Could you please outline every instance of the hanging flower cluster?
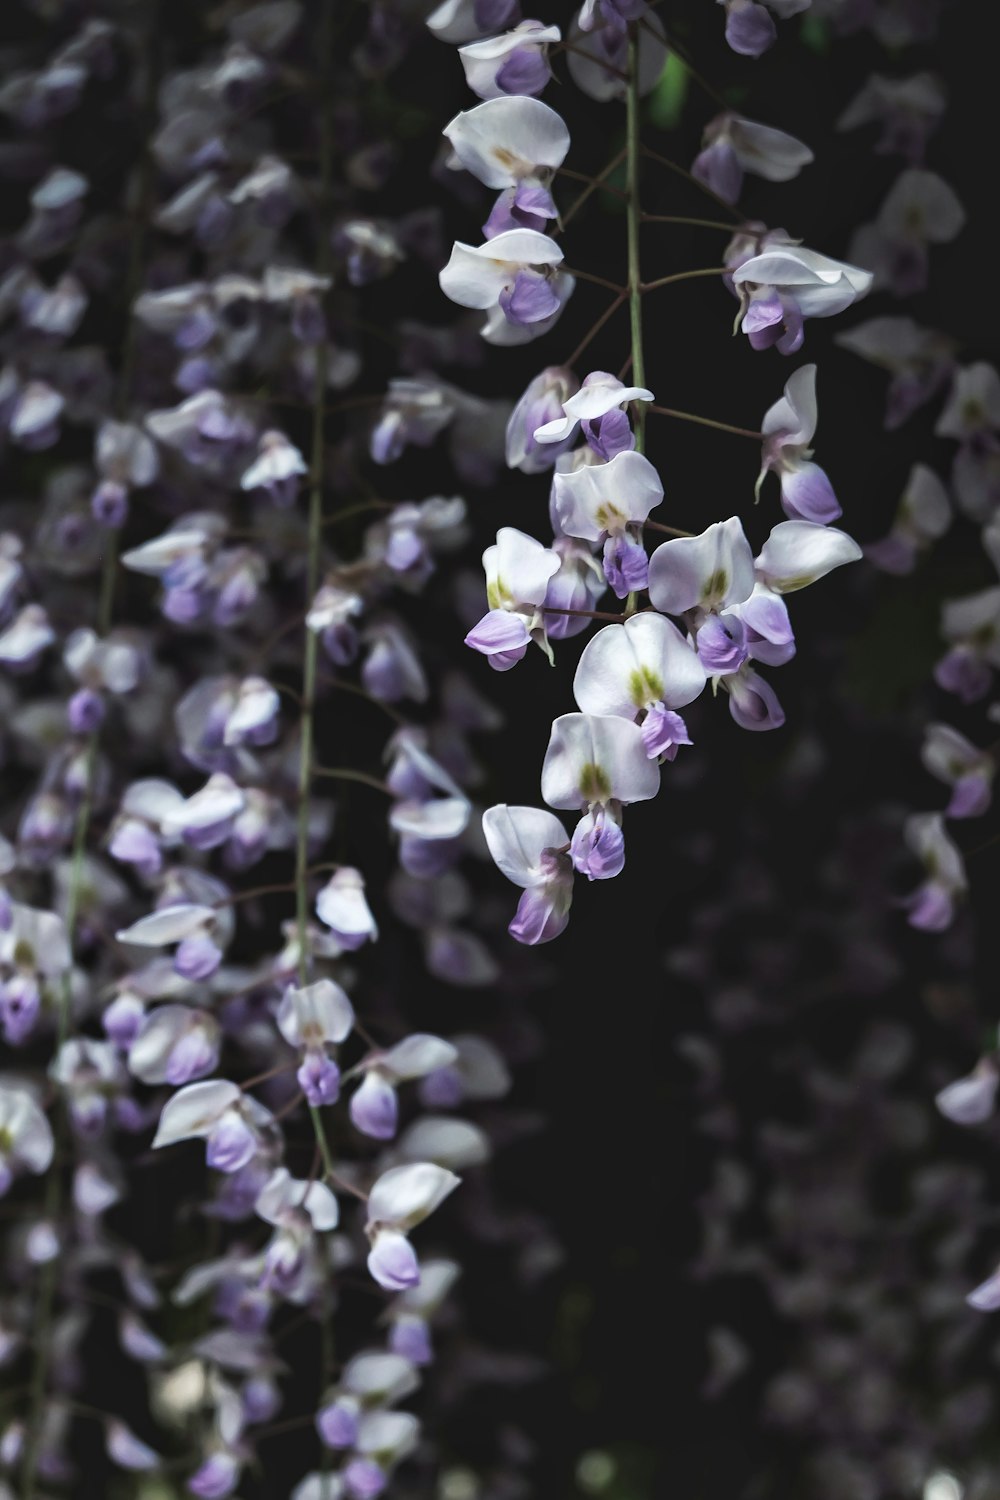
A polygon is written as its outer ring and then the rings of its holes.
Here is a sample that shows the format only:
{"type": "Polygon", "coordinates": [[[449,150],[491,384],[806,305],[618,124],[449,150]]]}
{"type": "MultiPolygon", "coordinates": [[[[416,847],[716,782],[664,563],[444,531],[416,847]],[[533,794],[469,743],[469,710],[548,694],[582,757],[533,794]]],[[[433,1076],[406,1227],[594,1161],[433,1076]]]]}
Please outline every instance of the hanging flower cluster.
{"type": "MultiPolygon", "coordinates": [[[[508,1092],[503,1052],[469,1020],[450,1037],[419,1028],[409,985],[388,978],[409,947],[437,985],[484,988],[499,974],[461,866],[480,767],[472,740],[501,722],[454,661],[424,650],[411,621],[442,588],[466,530],[466,500],[446,492],[391,502],[378,495],[371,466],[452,424],[461,485],[488,482],[500,457],[494,407],[422,377],[430,329],[386,326],[382,341],[401,348],[385,412],[378,342],[382,284],[395,275],[429,278],[438,261],[432,210],[385,218],[377,209],[396,160],[368,85],[405,57],[413,26],[384,49],[384,14],[283,0],[238,4],[205,19],[194,56],[166,7],[108,4],[47,6],[0,88],[0,109],[12,129],[0,165],[17,220],[0,259],[0,426],[6,481],[0,512],[0,683],[8,793],[0,842],[0,1194],[11,1194],[21,1226],[5,1238],[0,1360],[20,1396],[3,1413],[0,1464],[24,1496],[74,1478],[76,1422],[101,1421],[110,1465],[139,1474],[178,1472],[191,1495],[226,1497],[261,1463],[276,1416],[305,1429],[296,1495],[370,1500],[423,1441],[418,1415],[401,1409],[436,1356],[433,1323],[461,1269],[423,1225],[492,1151],[486,1130],[461,1114],[508,1092]],[[121,1356],[149,1393],[137,1419],[87,1400],[94,1321],[114,1308],[121,1356]],[[298,1339],[315,1388],[287,1415],[284,1336],[305,1323],[298,1339]]],[[[446,357],[462,350],[462,329],[439,331],[446,357]]]]}
{"type": "MultiPolygon", "coordinates": [[[[439,279],[448,298],[486,314],[480,333],[489,344],[532,342],[554,328],[581,278],[606,285],[615,298],[566,363],[541,370],[516,403],[506,429],[507,466],[529,474],[551,472],[552,545],[506,526],[483,555],[488,610],[465,638],[498,671],[510,670],[535,644],[553,661],[553,643],[581,633],[591,619],[610,620],[586,645],[572,681],[577,710],[555,718],[540,780],[547,807],[580,814],[570,836],[554,812],[500,804],[484,814],[485,839],[500,870],[524,891],[509,931],[522,943],[542,943],[566,927],[575,873],[597,881],[619,875],[624,865],[623,809],[658,795],[662,766],[692,743],[683,712],[707,688],[724,691],[734,722],[753,732],[781,727],[785,713],[762,667],[776,668],[791,658],[796,646],[785,597],[862,555],[852,537],[829,524],[842,514],[830,481],[811,456],[818,419],[815,364],[800,365],[754,432],[762,451],[757,493],[770,472],[778,478],[784,515],[755,551],[737,514],[692,535],[653,519],[664,500],[664,483],[643,449],[646,413],[688,417],[658,405],[647,382],[643,335],[645,297],[660,287],[702,276],[723,278],[740,303],[736,321],[754,348],[794,353],[803,345],[805,320],[838,314],[868,292],[873,274],[801,246],[783,231],[735,219],[722,265],[642,280],[639,233],[646,215],[640,206],[641,100],[658,72],[648,63],[665,45],[660,21],[644,4],[585,4],[572,23],[567,51],[572,80],[594,100],[626,100],[626,144],[592,186],[624,163],[628,278],[623,286],[565,267],[561,235],[577,205],[561,218],[551,190],[570,149],[570,134],[561,116],[537,97],[551,73],[525,64],[445,127],[451,162],[499,193],[478,246],[457,243],[439,279]],[[627,304],[632,331],[620,375],[584,367],[583,353],[605,322],[627,304]],[[608,590],[625,604],[618,615],[597,610],[608,590]]],[[[780,130],[728,113],[713,120],[690,176],[725,207],[737,200],[745,172],[785,182],[813,159],[808,147],[780,130]]],[[[460,49],[508,56],[522,45],[520,27],[500,39],[460,49]]],[[[728,29],[737,51],[761,51],[736,42],[752,19],[730,5],[728,29]]],[[[534,24],[530,36],[558,43],[557,28],[534,24]]],[[[482,76],[466,70],[474,89],[483,96],[482,76]]]]}

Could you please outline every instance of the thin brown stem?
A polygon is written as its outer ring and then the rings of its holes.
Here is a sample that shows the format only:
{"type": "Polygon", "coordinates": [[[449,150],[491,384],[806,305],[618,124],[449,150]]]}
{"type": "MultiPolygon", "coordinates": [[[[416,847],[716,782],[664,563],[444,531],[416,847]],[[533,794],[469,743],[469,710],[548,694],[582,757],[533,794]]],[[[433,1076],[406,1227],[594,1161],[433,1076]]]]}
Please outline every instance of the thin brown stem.
{"type": "Polygon", "coordinates": [[[650,404],[648,408],[650,412],[712,428],[713,429],[753,439],[758,442],[762,441],[764,435],[759,431],[742,427],[656,404],[650,404]]]}
{"type": "Polygon", "coordinates": [[[597,611],[549,606],[542,605],[542,612],[566,616],[579,617],[619,623],[625,618],[624,614],[619,614],[597,611]]]}
{"type": "Polygon", "coordinates": [[[315,766],[312,769],[312,774],[319,777],[355,782],[369,786],[391,797],[395,795],[386,783],[365,772],[349,768],[330,768],[315,766]]]}
{"type": "Polygon", "coordinates": [[[625,153],[624,147],[595,177],[587,179],[585,174],[561,169],[565,175],[573,179],[586,182],[584,189],[560,220],[560,228],[564,229],[596,191],[603,190],[617,197],[623,198],[627,196],[624,191],[609,184],[606,180],[618,167],[624,159],[625,153]]]}
{"type": "Polygon", "coordinates": [[[689,538],[697,534],[677,528],[648,519],[643,524],[644,528],[668,535],[677,538],[689,538]]]}
{"type": "Polygon", "coordinates": [[[642,295],[666,286],[694,279],[725,275],[730,268],[724,266],[697,269],[671,274],[653,281],[642,283],[640,288],[642,295]]]}
{"type": "Polygon", "coordinates": [[[560,268],[575,278],[600,286],[617,294],[627,292],[627,288],[604,277],[564,265],[560,268]]]}
{"type": "Polygon", "coordinates": [[[736,226],[721,221],[689,216],[661,214],[643,213],[641,217],[644,223],[666,224],[709,228],[722,231],[732,235],[736,226]]]}
{"type": "Polygon", "coordinates": [[[564,362],[565,366],[572,367],[589,346],[592,341],[617,310],[624,305],[627,300],[627,292],[619,294],[594,323],[570,356],[564,362]]]}

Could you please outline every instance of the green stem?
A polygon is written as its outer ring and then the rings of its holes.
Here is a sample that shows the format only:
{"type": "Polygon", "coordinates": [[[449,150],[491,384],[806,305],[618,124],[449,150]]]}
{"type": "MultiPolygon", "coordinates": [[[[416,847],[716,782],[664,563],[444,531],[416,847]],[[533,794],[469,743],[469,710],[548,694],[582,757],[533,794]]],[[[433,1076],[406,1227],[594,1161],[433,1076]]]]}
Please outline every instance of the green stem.
{"type": "MultiPolygon", "coordinates": [[[[297,791],[297,821],[295,863],[296,931],[298,950],[298,976],[300,985],[306,985],[309,977],[308,938],[309,906],[309,812],[315,736],[315,704],[318,664],[318,637],[308,626],[305,632],[299,769],[297,791]]],[[[313,420],[310,465],[311,480],[307,526],[306,609],[310,607],[319,585],[325,470],[325,403],[329,346],[325,335],[316,348],[313,420]]],[[[329,99],[322,111],[320,138],[320,190],[321,194],[320,271],[325,270],[329,240],[326,222],[332,175],[332,132],[329,99]]],[[[333,1171],[333,1161],[319,1107],[310,1104],[309,1112],[326,1175],[333,1171]]],[[[329,59],[333,0],[325,0],[318,48],[321,66],[329,59]]]]}

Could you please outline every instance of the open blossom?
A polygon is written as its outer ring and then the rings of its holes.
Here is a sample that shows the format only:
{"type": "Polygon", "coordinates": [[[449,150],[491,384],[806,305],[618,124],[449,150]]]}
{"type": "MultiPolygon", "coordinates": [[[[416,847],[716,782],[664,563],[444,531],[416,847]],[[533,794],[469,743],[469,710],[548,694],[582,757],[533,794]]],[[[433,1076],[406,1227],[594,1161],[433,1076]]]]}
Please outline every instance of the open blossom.
{"type": "Polygon", "coordinates": [[[553,548],[560,560],[559,570],[549,580],[544,607],[549,639],[567,639],[588,628],[590,623],[586,612],[595,609],[608,586],[601,562],[594,556],[588,543],[571,536],[557,536],[553,542],[553,548]],[[580,614],[560,613],[574,610],[584,612],[580,614]]]}
{"type": "Polygon", "coordinates": [[[732,280],[741,300],[742,314],[741,326],[756,350],[774,345],[784,354],[794,353],[802,345],[804,334],[803,323],[807,318],[832,316],[842,311],[867,293],[872,284],[872,273],[799,246],[780,243],[746,259],[732,272],[732,280]]]}
{"type": "Polygon", "coordinates": [[[876,288],[885,289],[898,296],[908,296],[923,289],[928,282],[929,244],[950,242],[964,227],[966,214],[952,188],[935,173],[911,166],[897,178],[873,223],[861,226],[855,233],[851,247],[851,255],[873,273],[876,288]]]}
{"type": "Polygon", "coordinates": [[[889,532],[886,537],[867,545],[864,550],[867,558],[885,572],[902,575],[912,572],[919,556],[935,540],[944,534],[951,522],[952,512],[947,490],[938,475],[925,464],[917,463],[912,467],[889,532]]]}
{"type": "Polygon", "coordinates": [[[561,531],[593,543],[604,543],[603,558],[606,579],[620,598],[647,585],[648,559],[638,531],[653,509],[662,502],[663,490],[656,470],[650,462],[635,451],[623,451],[605,464],[588,464],[569,472],[556,472],[553,481],[553,506],[561,531]]]}
{"type": "Polygon", "coordinates": [[[739,518],[732,517],[723,522],[714,523],[697,537],[672,539],[658,546],[650,558],[649,579],[650,599],[656,609],[672,614],[720,612],[747,599],[754,588],[754,564],[753,555],[739,518]]]}
{"type": "Polygon", "coordinates": [[[206,1012],[184,1005],[160,1005],[146,1017],[129,1049],[128,1066],[132,1074],[148,1084],[165,1082],[177,1086],[191,1082],[213,1071],[218,1062],[220,1046],[220,1028],[215,1018],[206,1012]]]}
{"type": "Polygon", "coordinates": [[[812,443],[818,419],[816,399],[816,365],[806,365],[797,370],[786,383],[784,397],[774,404],[765,415],[762,425],[764,437],[761,472],[757,482],[757,493],[768,471],[776,472],[780,480],[782,505],[787,515],[824,524],[836,519],[842,512],[825,471],[811,461],[812,443]]]}
{"type": "Polygon", "coordinates": [[[742,187],[745,171],[775,183],[789,181],[814,159],[812,151],[796,138],[781,130],[752,121],[729,111],[714,118],[704,130],[702,150],[691,167],[693,175],[730,203],[736,203],[742,187]]]}
{"type": "Polygon", "coordinates": [[[444,130],[459,164],[490,188],[501,190],[501,197],[484,228],[487,239],[494,240],[503,232],[521,227],[541,231],[557,212],[549,187],[555,170],[561,165],[569,148],[569,133],[561,117],[547,105],[532,97],[494,98],[456,116],[444,130]]]}
{"type": "Polygon", "coordinates": [[[200,1138],[206,1141],[206,1157],[208,1165],[223,1173],[236,1173],[256,1155],[273,1124],[272,1114],[249,1094],[242,1092],[236,1084],[225,1080],[212,1080],[193,1083],[181,1088],[164,1106],[153,1143],[155,1149],[187,1139],[200,1138]]]}
{"type": "Polygon", "coordinates": [[[408,1239],[409,1233],[435,1210],[458,1185],[460,1180],[454,1173],[431,1163],[422,1162],[391,1168],[377,1179],[369,1194],[366,1230],[371,1246],[367,1264],[374,1279],[387,1290],[398,1291],[417,1284],[420,1279],[419,1264],[408,1239]]]}
{"type": "Polygon", "coordinates": [[[646,6],[645,0],[585,0],[571,24],[568,40],[567,64],[572,81],[585,95],[601,103],[624,99],[627,87],[629,23],[641,17],[643,22],[638,32],[638,90],[641,97],[652,91],[661,77],[667,53],[662,24],[657,14],[646,6]]]}
{"type": "Polygon", "coordinates": [[[572,276],[557,270],[563,259],[563,251],[555,241],[533,229],[508,229],[478,248],[456,242],[447,265],[441,270],[439,279],[443,292],[458,305],[489,311],[490,315],[481,332],[488,342],[502,344],[524,342],[550,330],[575,287],[572,276]]]}
{"type": "Polygon", "coordinates": [[[863,553],[857,543],[847,534],[808,520],[791,520],[775,525],[755,561],[756,578],[777,594],[787,594],[812,584],[836,568],[860,559],[863,553]]]}
{"type": "Polygon", "coordinates": [[[297,1079],[309,1103],[315,1107],[335,1103],[340,1091],[340,1071],[329,1049],[342,1043],[354,1027],[354,1011],[346,992],[331,979],[325,978],[303,987],[288,986],[281,1001],[276,1017],[278,1028],[286,1042],[301,1053],[297,1079]]]}
{"type": "Polygon", "coordinates": [[[964,897],[967,887],[964,863],[957,847],[945,831],[943,817],[939,814],[914,814],[907,820],[905,831],[906,842],[925,866],[926,879],[906,901],[909,912],[908,920],[911,926],[927,931],[939,932],[951,925],[957,902],[964,897]]]}
{"type": "Polygon", "coordinates": [[[533,20],[524,20],[507,32],[459,47],[459,56],[469,88],[483,100],[509,95],[536,96],[542,92],[552,76],[548,55],[550,47],[561,40],[560,28],[533,20]]]}
{"type": "Polygon", "coordinates": [[[419,1386],[420,1378],[412,1362],[399,1353],[372,1350],[356,1355],[345,1366],[337,1385],[325,1395],[316,1418],[317,1430],[324,1444],[333,1449],[352,1449],[358,1442],[360,1424],[364,1411],[390,1406],[410,1395],[419,1386]]]}
{"type": "Polygon", "coordinates": [[[505,458],[508,466],[529,474],[542,472],[553,466],[558,456],[571,445],[575,435],[575,425],[571,426],[560,441],[547,437],[539,439],[538,433],[559,420],[565,410],[565,403],[579,390],[579,383],[573,372],[563,367],[548,367],[533,379],[513,409],[507,425],[505,458]]]}
{"type": "Polygon", "coordinates": [[[568,854],[569,842],[560,820],[547,810],[528,807],[512,807],[502,804],[486,810],[483,816],[483,831],[490,854],[502,873],[524,891],[508,931],[520,942],[532,945],[552,940],[566,928],[572,896],[573,868],[568,854]]]}
{"type": "Polygon", "coordinates": [[[967,1126],[982,1123],[992,1115],[995,1107],[1000,1075],[997,1070],[996,1060],[992,1057],[983,1057],[971,1074],[948,1085],[935,1096],[935,1105],[944,1116],[955,1123],[967,1126]]]}
{"type": "Polygon", "coordinates": [[[364,942],[377,939],[378,930],[365,896],[365,883],[359,871],[345,866],[335,872],[316,897],[316,912],[325,925],[330,928],[342,948],[352,951],[362,946],[364,942]]]}
{"type": "Polygon", "coordinates": [[[987,811],[992,802],[992,785],[998,767],[990,752],[979,750],[963,735],[948,725],[933,722],[926,727],[922,751],[923,764],[929,772],[952,788],[951,797],[944,816],[958,819],[979,816],[987,811]]]}
{"type": "Polygon", "coordinates": [[[705,687],[706,671],[695,651],[671,622],[657,614],[645,612],[633,616],[622,625],[607,625],[590,640],[581,656],[572,687],[579,708],[586,714],[615,715],[639,723],[646,756],[673,760],[680,745],[691,744],[683,718],[675,710],[693,701],[705,687]]]}
{"type": "Polygon", "coordinates": [[[559,568],[559,555],[515,528],[506,527],[497,532],[497,542],[483,553],[489,611],[465,638],[465,643],[484,654],[495,670],[506,671],[523,658],[532,639],[551,655],[546,638],[546,623],[542,608],[550,580],[559,568]]]}
{"type": "Polygon", "coordinates": [[[363,1080],[351,1098],[350,1113],[352,1121],[362,1133],[376,1139],[390,1139],[395,1135],[398,1119],[398,1106],[395,1088],[402,1081],[423,1077],[456,1061],[457,1053],[452,1044],[432,1035],[413,1034],[388,1050],[372,1054],[362,1063],[363,1080]]]}
{"type": "Polygon", "coordinates": [[[837,343],[868,361],[888,371],[891,377],[887,395],[885,423],[887,430],[895,430],[942,388],[953,368],[956,345],[952,339],[933,330],[921,328],[913,319],[904,317],[875,317],[835,337],[837,343]]]}
{"type": "Polygon", "coordinates": [[[890,78],[877,73],[872,75],[836,121],[837,130],[846,131],[873,123],[880,126],[881,134],[875,146],[877,152],[905,157],[915,165],[922,160],[928,139],[939,125],[946,106],[946,92],[942,80],[931,73],[921,72],[905,78],[890,78]]]}
{"type": "Polygon", "coordinates": [[[609,461],[621,452],[632,450],[636,444],[625,408],[631,400],[653,401],[653,393],[643,387],[625,386],[615,377],[607,372],[597,371],[586,375],[579,390],[562,402],[562,416],[550,420],[536,429],[533,435],[536,444],[566,444],[574,437],[578,425],[582,425],[583,434],[593,451],[604,461],[609,461]]]}
{"type": "Polygon", "coordinates": [[[635,723],[619,717],[576,713],[559,716],[554,722],[542,769],[541,788],[544,801],[556,809],[581,809],[583,816],[571,840],[570,855],[575,869],[593,879],[617,876],[624,864],[624,841],[620,826],[622,807],[654,797],[659,789],[659,765],[648,757],[640,728],[635,723]]]}
{"type": "Polygon", "coordinates": [[[333,1230],[338,1225],[339,1209],[335,1195],[324,1183],[297,1181],[281,1166],[270,1177],[255,1202],[255,1213],[276,1230],[265,1251],[262,1285],[287,1291],[294,1287],[300,1275],[315,1234],[333,1230]]]}
{"type": "Polygon", "coordinates": [[[23,1172],[41,1174],[48,1170],[54,1154],[53,1134],[47,1118],[27,1087],[5,1081],[0,1084],[0,1198],[5,1194],[16,1176],[23,1172]]]}
{"type": "Polygon", "coordinates": [[[941,634],[949,644],[949,651],[935,666],[934,678],[942,688],[957,695],[963,703],[973,703],[989,692],[993,669],[1000,669],[1000,587],[994,586],[956,600],[947,600],[942,607],[941,634]]]}

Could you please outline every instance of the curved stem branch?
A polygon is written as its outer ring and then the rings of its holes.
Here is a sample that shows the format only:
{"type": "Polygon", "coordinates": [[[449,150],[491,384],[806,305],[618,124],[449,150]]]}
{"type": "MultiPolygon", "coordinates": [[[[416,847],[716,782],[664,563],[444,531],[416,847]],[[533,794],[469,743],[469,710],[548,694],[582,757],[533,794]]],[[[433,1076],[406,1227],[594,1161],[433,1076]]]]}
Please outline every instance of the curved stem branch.
{"type": "Polygon", "coordinates": [[[759,431],[738,426],[713,419],[656,404],[650,404],[648,410],[656,414],[701,425],[717,430],[753,439],[758,442],[763,441],[764,434],[759,431]]]}

